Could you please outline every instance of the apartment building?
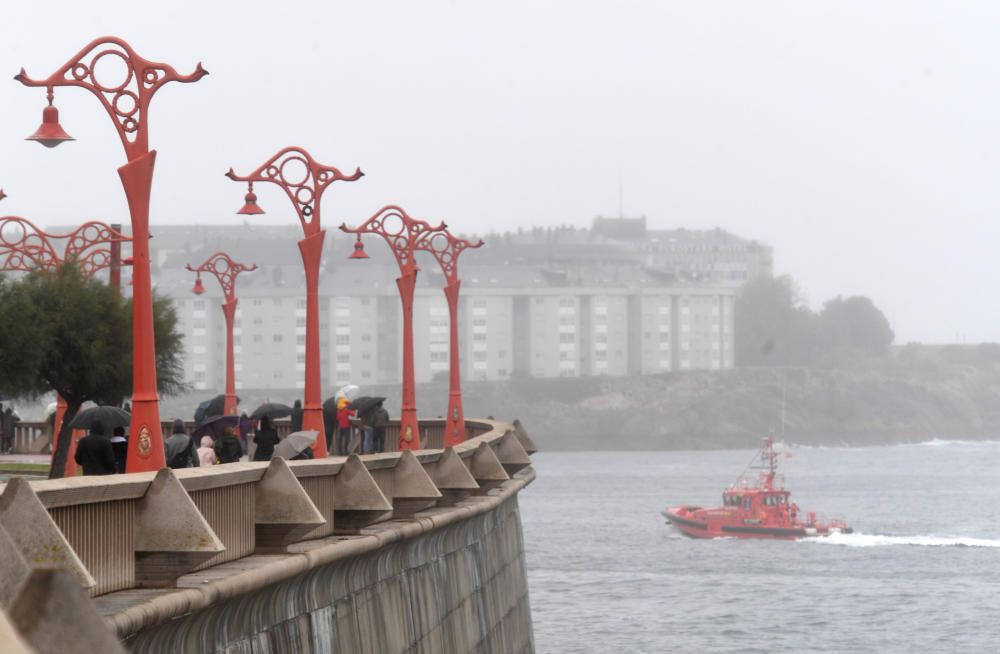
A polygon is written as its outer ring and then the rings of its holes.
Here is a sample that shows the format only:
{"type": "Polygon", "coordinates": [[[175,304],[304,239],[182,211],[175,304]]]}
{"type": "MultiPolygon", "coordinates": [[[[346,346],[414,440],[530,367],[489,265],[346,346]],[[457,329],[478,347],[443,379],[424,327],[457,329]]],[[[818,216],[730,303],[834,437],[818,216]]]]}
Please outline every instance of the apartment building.
{"type": "MultiPolygon", "coordinates": [[[[554,377],[646,375],[682,370],[732,368],[735,286],[676,274],[645,263],[642,255],[602,243],[596,249],[593,243],[578,243],[579,248],[546,247],[540,260],[499,259],[496,250],[478,261],[479,250],[467,253],[462,263],[462,289],[458,310],[459,361],[463,380],[505,380],[513,376],[554,377]]],[[[347,383],[397,383],[401,380],[403,319],[395,279],[399,274],[390,255],[370,246],[371,261],[348,262],[349,240],[328,237],[320,285],[320,367],[324,389],[347,383]]],[[[305,369],[305,295],[301,264],[294,249],[295,234],[270,232],[260,238],[233,241],[226,251],[243,262],[260,264],[260,270],[242,275],[235,284],[239,301],[234,328],[236,388],[302,389],[305,369]]],[[[224,385],[225,333],[220,291],[211,279],[205,279],[205,295],[191,295],[192,275],[182,269],[182,263],[197,263],[218,246],[216,242],[182,246],[169,241],[169,229],[157,229],[168,236],[153,277],[158,292],[173,297],[185,336],[185,378],[198,390],[216,390],[224,385]]],[[[441,275],[429,258],[419,275],[413,310],[415,371],[417,382],[448,378],[451,324],[441,275]]]]}

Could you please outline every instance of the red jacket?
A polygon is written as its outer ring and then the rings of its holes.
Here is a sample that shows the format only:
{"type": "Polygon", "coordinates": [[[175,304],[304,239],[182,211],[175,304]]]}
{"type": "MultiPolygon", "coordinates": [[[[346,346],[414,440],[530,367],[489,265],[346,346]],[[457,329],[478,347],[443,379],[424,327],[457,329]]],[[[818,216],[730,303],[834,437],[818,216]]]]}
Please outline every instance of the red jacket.
{"type": "Polygon", "coordinates": [[[350,419],[354,416],[356,412],[350,409],[344,408],[337,411],[337,420],[339,428],[345,429],[350,427],[350,419]]]}

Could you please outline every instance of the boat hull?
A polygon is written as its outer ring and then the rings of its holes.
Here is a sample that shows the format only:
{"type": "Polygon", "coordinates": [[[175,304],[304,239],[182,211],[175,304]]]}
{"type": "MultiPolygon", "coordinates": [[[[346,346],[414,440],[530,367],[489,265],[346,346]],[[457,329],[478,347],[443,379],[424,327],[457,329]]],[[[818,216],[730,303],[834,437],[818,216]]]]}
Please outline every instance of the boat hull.
{"type": "Polygon", "coordinates": [[[808,525],[801,523],[795,523],[784,525],[773,525],[763,524],[743,517],[737,512],[720,509],[703,509],[699,507],[671,507],[661,512],[667,520],[686,536],[703,539],[726,538],[787,540],[830,535],[832,533],[852,533],[850,527],[833,527],[823,524],[808,525]]]}

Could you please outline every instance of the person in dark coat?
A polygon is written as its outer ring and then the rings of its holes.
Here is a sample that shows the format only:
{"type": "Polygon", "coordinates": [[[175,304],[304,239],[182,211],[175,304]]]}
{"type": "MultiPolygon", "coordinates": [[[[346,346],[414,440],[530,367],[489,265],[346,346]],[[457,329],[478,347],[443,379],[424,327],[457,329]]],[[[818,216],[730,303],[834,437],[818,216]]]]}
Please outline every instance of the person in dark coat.
{"type": "Polygon", "coordinates": [[[90,428],[89,434],[78,441],[74,459],[77,464],[82,467],[84,475],[110,475],[116,473],[116,461],[111,441],[105,433],[104,425],[99,421],[94,421],[90,428]]]}
{"type": "Polygon", "coordinates": [[[173,421],[173,433],[164,442],[166,462],[170,468],[177,469],[200,466],[200,462],[193,439],[186,433],[184,421],[178,418],[173,421]]]}
{"type": "Polygon", "coordinates": [[[230,463],[239,461],[243,454],[243,449],[239,439],[236,435],[232,427],[227,426],[224,430],[222,437],[217,440],[214,446],[216,455],[220,464],[230,463]]]}
{"type": "Polygon", "coordinates": [[[255,433],[254,440],[256,447],[253,458],[254,461],[267,461],[272,458],[275,445],[279,442],[279,437],[272,425],[269,417],[265,416],[261,418],[260,427],[255,433]]]}
{"type": "Polygon", "coordinates": [[[291,414],[290,415],[290,433],[301,431],[303,423],[303,411],[301,401],[297,399],[294,402],[291,414]]]}
{"type": "Polygon", "coordinates": [[[368,421],[373,429],[372,444],[373,444],[372,451],[375,453],[382,453],[385,449],[385,438],[386,428],[389,422],[389,416],[381,400],[369,412],[368,421]]]}
{"type": "Polygon", "coordinates": [[[116,471],[119,473],[125,473],[128,444],[125,434],[124,427],[119,426],[114,428],[112,438],[110,439],[116,462],[116,471]]]}

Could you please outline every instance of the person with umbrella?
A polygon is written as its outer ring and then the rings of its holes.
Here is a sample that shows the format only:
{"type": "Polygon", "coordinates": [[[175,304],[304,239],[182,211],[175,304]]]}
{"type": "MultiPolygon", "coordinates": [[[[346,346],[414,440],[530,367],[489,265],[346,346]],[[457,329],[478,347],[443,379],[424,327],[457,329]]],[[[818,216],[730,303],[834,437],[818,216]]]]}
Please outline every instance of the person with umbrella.
{"type": "Polygon", "coordinates": [[[238,462],[243,455],[243,449],[239,439],[236,435],[233,427],[227,426],[224,430],[221,438],[216,442],[214,447],[216,455],[220,464],[238,462]]]}
{"type": "Polygon", "coordinates": [[[302,430],[303,420],[303,411],[301,403],[301,400],[296,399],[293,404],[292,411],[290,415],[290,432],[297,432],[302,430]]]}
{"type": "Polygon", "coordinates": [[[77,464],[82,467],[84,475],[109,475],[117,473],[115,456],[111,441],[105,433],[105,427],[99,419],[90,423],[89,434],[78,441],[74,459],[77,464]]]}
{"type": "Polygon", "coordinates": [[[372,453],[382,453],[385,448],[385,436],[386,430],[389,420],[389,414],[383,406],[383,401],[379,400],[369,412],[367,421],[371,424],[373,432],[372,439],[372,453]]]}
{"type": "Polygon", "coordinates": [[[193,439],[186,433],[184,421],[178,418],[173,421],[173,434],[164,441],[166,464],[173,469],[200,467],[200,460],[197,454],[193,439]]]}
{"type": "Polygon", "coordinates": [[[355,416],[355,410],[348,408],[349,402],[346,397],[342,397],[338,402],[337,419],[338,430],[337,441],[337,453],[346,456],[348,453],[348,447],[351,431],[351,418],[355,416]]]}
{"type": "Polygon", "coordinates": [[[255,432],[254,440],[256,447],[253,458],[254,461],[268,461],[272,458],[275,446],[279,443],[279,437],[276,430],[273,428],[270,417],[265,415],[260,418],[260,428],[255,432]]]}
{"type": "Polygon", "coordinates": [[[201,447],[198,448],[197,452],[199,459],[200,467],[203,467],[215,465],[218,461],[214,451],[214,442],[211,436],[206,435],[201,438],[201,447]]]}
{"type": "Polygon", "coordinates": [[[279,457],[288,460],[313,459],[314,455],[311,446],[319,434],[315,429],[290,433],[275,447],[273,457],[277,458],[279,457]]]}
{"type": "Polygon", "coordinates": [[[128,442],[125,436],[125,428],[122,426],[118,426],[113,429],[113,433],[110,440],[116,460],[116,471],[121,474],[125,474],[126,469],[128,442]]]}

